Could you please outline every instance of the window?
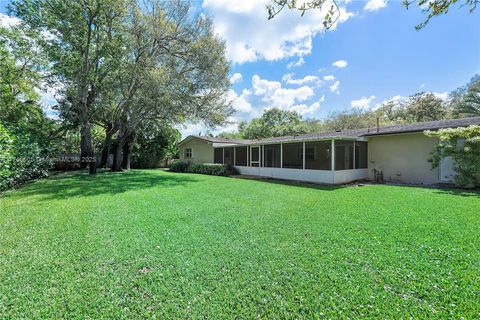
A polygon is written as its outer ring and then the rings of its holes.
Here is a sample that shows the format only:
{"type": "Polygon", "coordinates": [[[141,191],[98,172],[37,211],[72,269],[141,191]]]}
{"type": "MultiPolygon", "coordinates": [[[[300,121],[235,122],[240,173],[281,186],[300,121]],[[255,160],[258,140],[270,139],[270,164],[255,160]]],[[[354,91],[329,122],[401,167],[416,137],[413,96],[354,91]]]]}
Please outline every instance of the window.
{"type": "Polygon", "coordinates": [[[275,144],[277,145],[265,145],[264,148],[264,155],[265,159],[264,164],[265,167],[269,167],[280,168],[280,162],[281,154],[280,156],[281,148],[280,144],[275,144]]]}
{"type": "Polygon", "coordinates": [[[235,154],[235,165],[238,166],[247,166],[247,147],[236,147],[235,154]]]}
{"type": "Polygon", "coordinates": [[[214,163],[219,164],[223,164],[223,148],[215,148],[214,151],[214,163]]]}
{"type": "Polygon", "coordinates": [[[319,141],[317,142],[309,142],[305,143],[305,169],[324,170],[331,170],[331,141],[319,141]]]}
{"type": "Polygon", "coordinates": [[[303,143],[285,143],[287,144],[283,144],[283,168],[288,168],[303,169],[303,143]]]}
{"type": "Polygon", "coordinates": [[[354,154],[353,156],[354,142],[352,141],[341,141],[337,140],[339,141],[335,141],[335,170],[346,170],[353,169],[354,164],[353,162],[354,154]]]}
{"type": "Polygon", "coordinates": [[[184,157],[188,159],[191,158],[192,158],[192,148],[185,148],[184,153],[184,157]]]}
{"type": "Polygon", "coordinates": [[[355,169],[363,169],[368,168],[368,146],[367,142],[360,141],[356,141],[355,144],[355,169]]]}

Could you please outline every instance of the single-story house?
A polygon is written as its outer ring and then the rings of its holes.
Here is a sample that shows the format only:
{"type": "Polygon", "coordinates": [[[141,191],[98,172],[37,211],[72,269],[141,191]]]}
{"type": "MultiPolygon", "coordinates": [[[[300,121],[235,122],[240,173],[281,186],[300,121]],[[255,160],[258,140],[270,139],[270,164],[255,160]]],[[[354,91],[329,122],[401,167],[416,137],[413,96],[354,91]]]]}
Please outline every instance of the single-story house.
{"type": "Polygon", "coordinates": [[[433,169],[429,160],[437,142],[437,138],[428,137],[424,134],[424,130],[437,130],[443,128],[465,127],[471,125],[480,125],[480,117],[426,122],[402,125],[381,126],[373,128],[305,134],[252,140],[219,138],[203,136],[190,136],[179,142],[180,160],[198,163],[212,163],[229,164],[235,167],[241,174],[330,184],[342,184],[358,180],[367,179],[428,185],[452,181],[455,174],[453,161],[447,158],[443,160],[439,167],[433,169]]]}

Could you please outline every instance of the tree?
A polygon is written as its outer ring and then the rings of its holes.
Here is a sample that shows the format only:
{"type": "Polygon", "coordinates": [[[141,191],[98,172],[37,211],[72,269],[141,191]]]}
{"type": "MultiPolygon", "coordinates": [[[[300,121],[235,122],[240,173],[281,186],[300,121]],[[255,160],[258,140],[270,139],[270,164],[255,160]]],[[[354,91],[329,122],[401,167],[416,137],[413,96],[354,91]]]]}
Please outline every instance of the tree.
{"type": "Polygon", "coordinates": [[[181,135],[179,131],[169,126],[163,126],[153,123],[146,126],[145,128],[137,130],[136,139],[132,149],[132,166],[138,168],[153,168],[158,167],[160,161],[164,160],[166,158],[177,158],[178,149],[176,144],[180,141],[181,135]]]}
{"type": "Polygon", "coordinates": [[[480,187],[480,127],[475,125],[464,128],[455,128],[441,129],[437,131],[427,131],[426,136],[435,137],[439,139],[439,143],[437,144],[431,160],[434,168],[439,166],[442,159],[446,157],[452,157],[454,161],[456,174],[455,181],[461,186],[469,188],[476,188],[480,187]]]}
{"type": "Polygon", "coordinates": [[[305,133],[307,132],[307,127],[302,120],[301,116],[297,113],[292,111],[287,111],[276,108],[265,110],[260,118],[254,119],[249,122],[241,122],[239,125],[239,132],[243,139],[255,139],[280,136],[293,135],[305,133]]]}
{"type": "Polygon", "coordinates": [[[272,0],[271,4],[267,5],[266,7],[268,14],[268,20],[272,19],[278,14],[286,7],[290,9],[296,9],[300,12],[302,17],[306,11],[314,9],[322,10],[326,6],[330,4],[330,7],[325,14],[324,19],[323,26],[327,29],[331,28],[340,17],[340,10],[338,4],[336,0],[325,0],[303,1],[291,0],[272,0]]]}
{"type": "Polygon", "coordinates": [[[456,90],[450,94],[455,115],[462,117],[467,116],[480,116],[480,75],[475,75],[466,85],[456,90]]]}
{"type": "Polygon", "coordinates": [[[31,179],[47,176],[51,165],[50,159],[54,142],[51,136],[54,128],[53,122],[46,118],[38,102],[39,96],[36,91],[40,88],[40,75],[37,68],[41,55],[35,52],[34,41],[23,29],[17,27],[12,29],[0,29],[0,190],[10,188],[31,179]]]}
{"type": "Polygon", "coordinates": [[[123,22],[126,17],[126,8],[127,0],[85,0],[81,1],[71,0],[15,0],[10,7],[11,11],[25,23],[30,29],[45,36],[38,43],[48,55],[49,65],[53,67],[48,71],[62,82],[69,92],[66,96],[70,99],[71,113],[76,115],[81,134],[81,155],[83,159],[91,159],[88,163],[91,175],[96,172],[96,162],[91,160],[95,155],[91,139],[92,114],[91,110],[99,92],[98,88],[105,77],[109,74],[122,52],[123,22]]]}
{"type": "MultiPolygon", "coordinates": [[[[308,1],[288,0],[271,0],[270,4],[266,6],[269,20],[274,18],[278,14],[285,8],[298,10],[302,17],[306,11],[314,9],[321,10],[330,5],[325,15],[323,24],[326,29],[331,28],[339,18],[341,13],[338,5],[337,0],[312,0],[308,1]]],[[[427,17],[422,23],[417,24],[415,28],[418,30],[426,26],[433,17],[448,13],[450,7],[460,1],[457,0],[403,0],[403,4],[406,9],[410,9],[413,4],[417,2],[417,5],[427,17]]],[[[474,11],[480,3],[480,0],[464,0],[462,6],[468,7],[470,14],[474,11]]]]}
{"type": "Polygon", "coordinates": [[[329,131],[350,130],[363,128],[374,127],[376,123],[375,115],[371,112],[367,110],[352,110],[348,111],[330,114],[328,118],[324,122],[326,130],[329,131]]]}
{"type": "MultiPolygon", "coordinates": [[[[438,16],[443,14],[447,14],[451,6],[460,1],[457,0],[437,0],[433,1],[429,0],[403,0],[403,4],[408,11],[412,4],[417,3],[424,13],[428,17],[421,23],[417,24],[415,28],[418,30],[426,26],[433,17],[438,16]]],[[[470,13],[472,13],[476,8],[479,3],[480,5],[480,0],[464,0],[462,6],[468,7],[470,13]]]]}
{"type": "Polygon", "coordinates": [[[41,59],[41,53],[36,50],[32,50],[32,43],[31,34],[26,33],[21,27],[16,27],[12,29],[0,28],[0,121],[18,126],[27,127],[35,127],[28,124],[41,122],[45,119],[42,110],[36,102],[39,98],[39,94],[35,91],[40,89],[40,76],[38,70],[38,66],[41,59]]]}
{"type": "Polygon", "coordinates": [[[443,101],[432,93],[421,92],[414,95],[410,96],[405,106],[405,118],[410,122],[417,122],[432,121],[446,119],[448,116],[448,111],[446,106],[443,101]]]}
{"type": "Polygon", "coordinates": [[[129,169],[132,149],[138,129],[150,124],[172,125],[188,121],[203,121],[208,127],[222,124],[233,111],[230,104],[226,103],[225,95],[230,85],[228,77],[229,64],[225,57],[225,44],[214,35],[211,19],[204,15],[192,16],[190,10],[190,4],[180,1],[161,3],[154,1],[148,2],[140,8],[136,3],[131,5],[131,18],[129,22],[127,44],[127,52],[119,67],[122,73],[114,82],[116,92],[113,96],[115,118],[114,123],[118,128],[113,170],[129,169]]]}

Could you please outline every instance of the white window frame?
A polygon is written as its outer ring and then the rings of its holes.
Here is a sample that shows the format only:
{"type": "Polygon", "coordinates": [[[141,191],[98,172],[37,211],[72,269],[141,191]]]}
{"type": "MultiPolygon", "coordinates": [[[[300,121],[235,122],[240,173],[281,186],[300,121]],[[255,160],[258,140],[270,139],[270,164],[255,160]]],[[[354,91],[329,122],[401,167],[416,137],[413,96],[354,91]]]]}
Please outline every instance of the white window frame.
{"type": "Polygon", "coordinates": [[[184,158],[187,159],[192,159],[193,157],[193,149],[191,148],[185,148],[184,151],[184,158]],[[187,157],[187,152],[189,149],[190,153],[189,151],[190,155],[188,156],[187,157]]]}

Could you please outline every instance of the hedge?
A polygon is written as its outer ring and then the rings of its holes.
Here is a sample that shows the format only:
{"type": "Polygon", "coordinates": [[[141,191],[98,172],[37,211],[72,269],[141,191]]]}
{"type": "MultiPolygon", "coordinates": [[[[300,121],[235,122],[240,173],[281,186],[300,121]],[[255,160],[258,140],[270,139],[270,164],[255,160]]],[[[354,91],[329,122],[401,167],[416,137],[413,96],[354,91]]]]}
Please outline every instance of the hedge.
{"type": "Polygon", "coordinates": [[[177,161],[170,164],[170,171],[174,172],[189,173],[194,173],[211,175],[220,176],[228,176],[233,175],[237,173],[234,167],[229,165],[219,164],[212,164],[208,163],[202,164],[198,164],[187,162],[177,161]]]}

